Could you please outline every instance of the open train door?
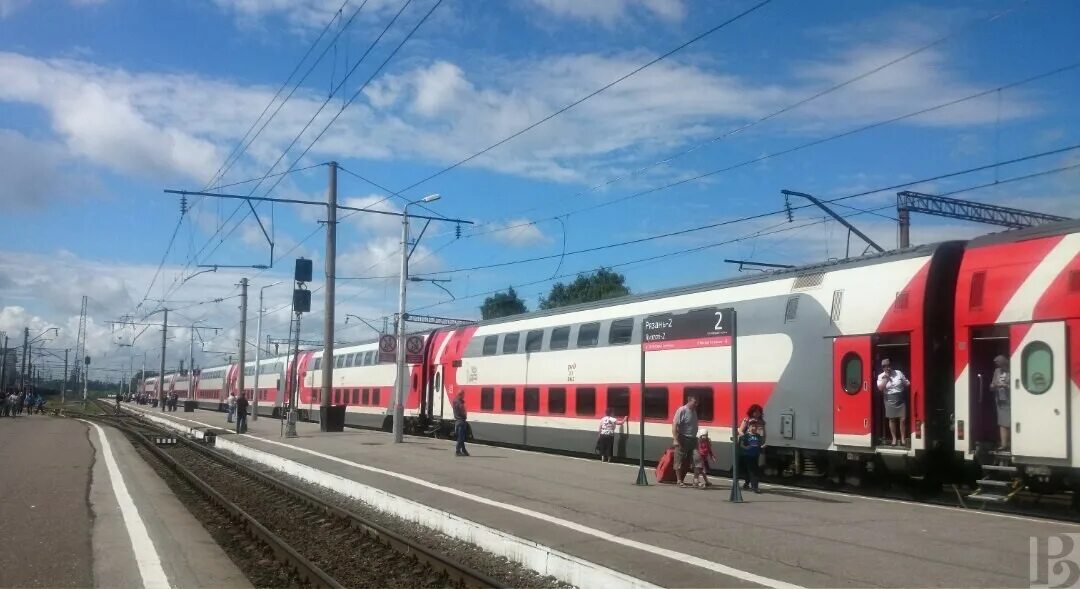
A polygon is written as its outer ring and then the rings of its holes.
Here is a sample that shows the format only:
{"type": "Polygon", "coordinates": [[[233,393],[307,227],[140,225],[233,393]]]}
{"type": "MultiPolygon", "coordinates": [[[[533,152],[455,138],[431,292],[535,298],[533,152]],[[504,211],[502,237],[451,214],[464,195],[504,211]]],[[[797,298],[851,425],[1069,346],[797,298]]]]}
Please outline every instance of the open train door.
{"type": "Polygon", "coordinates": [[[1013,381],[1011,389],[1012,451],[1015,456],[1064,459],[1069,459],[1069,380],[1067,368],[1067,337],[1065,321],[1010,325],[1010,348],[1015,350],[1010,360],[1010,375],[1013,381]]]}
{"type": "Polygon", "coordinates": [[[873,392],[871,388],[871,336],[843,336],[833,339],[833,364],[834,444],[841,446],[871,447],[873,443],[872,426],[872,406],[873,392]]]}

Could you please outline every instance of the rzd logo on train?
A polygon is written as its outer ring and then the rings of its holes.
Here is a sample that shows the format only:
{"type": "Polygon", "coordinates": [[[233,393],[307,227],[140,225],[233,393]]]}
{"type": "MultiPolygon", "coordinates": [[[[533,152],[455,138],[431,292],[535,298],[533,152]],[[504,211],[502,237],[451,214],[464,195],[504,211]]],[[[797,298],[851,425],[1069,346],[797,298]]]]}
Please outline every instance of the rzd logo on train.
{"type": "Polygon", "coordinates": [[[1047,589],[1062,589],[1080,586],[1080,534],[1059,534],[1045,538],[1029,537],[1029,583],[1032,588],[1047,589]]]}

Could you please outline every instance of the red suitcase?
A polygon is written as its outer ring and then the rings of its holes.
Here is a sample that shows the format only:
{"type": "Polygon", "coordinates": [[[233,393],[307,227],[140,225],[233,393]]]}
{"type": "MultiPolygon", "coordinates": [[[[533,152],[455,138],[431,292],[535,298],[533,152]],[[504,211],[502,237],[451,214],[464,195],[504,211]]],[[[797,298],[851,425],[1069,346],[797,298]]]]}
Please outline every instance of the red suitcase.
{"type": "Polygon", "coordinates": [[[674,448],[668,448],[661,457],[656,466],[656,482],[662,483],[672,484],[676,482],[676,477],[674,468],[675,452],[674,448]]]}

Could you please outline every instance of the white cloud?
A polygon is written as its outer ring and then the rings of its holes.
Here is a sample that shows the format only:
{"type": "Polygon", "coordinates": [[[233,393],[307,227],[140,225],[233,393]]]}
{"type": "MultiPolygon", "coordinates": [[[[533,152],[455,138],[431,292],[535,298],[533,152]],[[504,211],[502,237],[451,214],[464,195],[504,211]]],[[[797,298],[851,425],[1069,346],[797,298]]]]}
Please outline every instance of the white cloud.
{"type": "Polygon", "coordinates": [[[490,235],[494,240],[517,247],[525,247],[550,243],[553,239],[543,233],[536,224],[525,218],[510,219],[504,223],[491,225],[493,231],[490,235]]]}
{"type": "MultiPolygon", "coordinates": [[[[271,18],[281,18],[298,31],[323,28],[343,5],[342,0],[214,0],[215,4],[222,10],[233,15],[242,26],[256,26],[271,18]]],[[[389,11],[396,11],[400,6],[400,0],[368,0],[360,15],[367,18],[384,16],[389,11]]],[[[344,19],[348,19],[352,12],[356,10],[355,3],[348,3],[345,8],[344,19]]]]}
{"type": "Polygon", "coordinates": [[[556,17],[597,23],[609,28],[628,18],[632,12],[639,11],[651,17],[656,17],[668,21],[680,21],[686,16],[687,10],[683,0],[530,0],[533,5],[556,17]]]}

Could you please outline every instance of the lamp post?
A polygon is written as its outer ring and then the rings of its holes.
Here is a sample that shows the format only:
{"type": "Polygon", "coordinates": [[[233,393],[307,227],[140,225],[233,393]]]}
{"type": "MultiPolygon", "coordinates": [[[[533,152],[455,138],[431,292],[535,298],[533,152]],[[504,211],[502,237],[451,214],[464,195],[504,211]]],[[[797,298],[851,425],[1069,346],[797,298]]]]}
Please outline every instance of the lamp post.
{"type": "Polygon", "coordinates": [[[431,194],[420,199],[407,203],[403,209],[400,247],[401,247],[398,312],[396,353],[397,371],[393,404],[393,425],[394,443],[403,443],[404,410],[403,405],[406,394],[406,369],[405,330],[406,294],[408,278],[408,261],[411,253],[409,247],[409,220],[408,211],[409,207],[415,204],[434,202],[440,198],[440,194],[431,194]]]}
{"type": "Polygon", "coordinates": [[[257,326],[257,331],[255,357],[254,386],[253,415],[252,416],[253,421],[257,421],[259,414],[259,399],[260,395],[259,388],[259,384],[260,366],[259,366],[261,346],[261,325],[263,316],[265,311],[264,306],[264,293],[265,289],[281,284],[282,280],[264,286],[259,289],[259,300],[257,326]]]}

